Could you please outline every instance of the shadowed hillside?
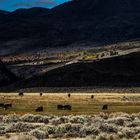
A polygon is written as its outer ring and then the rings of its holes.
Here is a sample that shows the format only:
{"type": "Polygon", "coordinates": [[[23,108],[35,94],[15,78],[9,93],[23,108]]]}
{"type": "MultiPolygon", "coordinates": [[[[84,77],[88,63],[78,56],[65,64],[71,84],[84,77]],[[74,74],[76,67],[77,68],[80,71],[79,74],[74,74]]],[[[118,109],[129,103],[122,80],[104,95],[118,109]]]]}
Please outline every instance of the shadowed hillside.
{"type": "Polygon", "coordinates": [[[8,70],[4,64],[0,61],[0,87],[3,86],[5,86],[12,83],[16,82],[18,79],[13,73],[8,70]]]}
{"type": "Polygon", "coordinates": [[[70,44],[83,41],[86,42],[90,41],[91,43],[104,42],[116,42],[120,40],[125,40],[132,39],[140,37],[140,1],[138,0],[132,1],[134,0],[106,0],[108,1],[102,0],[72,0],[74,1],[67,2],[49,10],[44,8],[19,9],[11,13],[4,14],[0,15],[0,20],[2,16],[3,17],[0,21],[0,40],[2,48],[8,48],[13,47],[16,53],[20,52],[20,50],[26,52],[27,50],[31,50],[44,48],[48,47],[63,46],[70,45],[70,44]]]}
{"type": "Polygon", "coordinates": [[[81,87],[88,86],[136,86],[140,85],[140,65],[139,61],[140,57],[140,53],[134,53],[124,56],[123,56],[111,58],[106,59],[91,63],[80,63],[64,66],[64,67],[53,70],[41,76],[32,78],[25,81],[24,80],[24,84],[21,84],[17,86],[25,85],[20,88],[31,87],[76,87],[83,86],[81,87]]]}

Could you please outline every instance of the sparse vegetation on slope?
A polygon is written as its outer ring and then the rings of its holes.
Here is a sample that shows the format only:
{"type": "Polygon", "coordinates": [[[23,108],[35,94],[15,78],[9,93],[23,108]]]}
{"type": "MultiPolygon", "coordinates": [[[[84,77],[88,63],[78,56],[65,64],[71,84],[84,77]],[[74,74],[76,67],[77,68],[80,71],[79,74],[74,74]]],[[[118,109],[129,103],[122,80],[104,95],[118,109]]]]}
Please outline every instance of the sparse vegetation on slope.
{"type": "Polygon", "coordinates": [[[139,86],[140,84],[140,72],[139,74],[140,69],[140,65],[139,61],[140,57],[140,53],[138,51],[137,53],[127,54],[129,55],[120,56],[112,58],[107,58],[99,61],[93,62],[88,63],[84,62],[68,65],[50,71],[40,76],[31,78],[23,82],[25,83],[15,86],[21,88],[42,87],[75,87],[96,86],[106,86],[110,87],[115,86],[121,87],[126,86],[139,86]]]}

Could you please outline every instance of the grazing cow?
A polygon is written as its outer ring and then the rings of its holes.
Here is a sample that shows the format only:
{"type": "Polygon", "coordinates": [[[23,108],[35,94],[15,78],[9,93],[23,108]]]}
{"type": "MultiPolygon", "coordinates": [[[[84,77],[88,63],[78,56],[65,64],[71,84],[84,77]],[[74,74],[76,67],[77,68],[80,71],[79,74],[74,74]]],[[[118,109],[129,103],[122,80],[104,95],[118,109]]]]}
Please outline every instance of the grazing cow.
{"type": "Polygon", "coordinates": [[[71,96],[70,92],[68,95],[69,99],[71,96]]]}
{"type": "Polygon", "coordinates": [[[94,95],[91,95],[91,99],[94,99],[94,95]]]}
{"type": "Polygon", "coordinates": [[[10,103],[8,104],[4,104],[3,108],[6,110],[9,108],[12,108],[12,104],[10,103]]]}
{"type": "Polygon", "coordinates": [[[19,96],[23,97],[21,96],[24,96],[23,92],[21,92],[20,91],[19,96]]]}
{"type": "Polygon", "coordinates": [[[0,107],[4,107],[4,103],[0,103],[0,107]]]}
{"type": "Polygon", "coordinates": [[[41,106],[35,109],[37,110],[34,111],[38,112],[42,112],[43,110],[43,106],[41,106]]]}
{"type": "Polygon", "coordinates": [[[41,94],[40,92],[40,96],[43,96],[42,92],[41,94]]]}
{"type": "Polygon", "coordinates": [[[72,109],[71,105],[57,105],[57,109],[60,110],[71,110],[72,109]]]}
{"type": "Polygon", "coordinates": [[[63,105],[57,105],[57,109],[59,110],[63,110],[63,105]]]}
{"type": "Polygon", "coordinates": [[[108,109],[108,105],[103,105],[102,110],[107,110],[108,109]]]}
{"type": "Polygon", "coordinates": [[[64,105],[63,108],[65,110],[71,110],[72,106],[71,108],[71,105],[64,105]]]}

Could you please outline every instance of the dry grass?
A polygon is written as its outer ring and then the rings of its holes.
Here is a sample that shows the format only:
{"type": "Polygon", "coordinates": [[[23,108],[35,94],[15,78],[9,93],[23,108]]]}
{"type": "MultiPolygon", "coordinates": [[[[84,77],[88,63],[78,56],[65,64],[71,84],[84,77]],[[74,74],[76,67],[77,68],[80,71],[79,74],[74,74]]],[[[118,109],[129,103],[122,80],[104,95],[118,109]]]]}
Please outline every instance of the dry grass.
{"type": "Polygon", "coordinates": [[[72,93],[70,98],[68,98],[67,94],[61,93],[60,94],[56,93],[51,94],[49,93],[44,93],[42,97],[39,96],[39,93],[25,93],[23,97],[19,97],[17,93],[12,93],[8,94],[2,93],[0,95],[0,103],[12,103],[13,107],[12,108],[5,111],[3,108],[0,108],[0,113],[1,115],[13,113],[24,114],[29,113],[36,114],[35,109],[39,106],[43,106],[44,108],[44,112],[40,113],[45,115],[49,114],[56,115],[72,115],[70,114],[77,115],[89,115],[96,114],[100,112],[102,112],[102,107],[104,104],[108,104],[109,106],[108,110],[104,111],[105,113],[120,112],[132,113],[136,113],[140,112],[140,94],[113,94],[109,93],[95,94],[97,93],[91,94],[84,93],[82,94],[76,93],[72,93]],[[72,110],[70,111],[61,111],[56,108],[58,104],[68,104],[72,105],[72,110]],[[94,95],[94,99],[91,99],[91,95],[94,95]]]}

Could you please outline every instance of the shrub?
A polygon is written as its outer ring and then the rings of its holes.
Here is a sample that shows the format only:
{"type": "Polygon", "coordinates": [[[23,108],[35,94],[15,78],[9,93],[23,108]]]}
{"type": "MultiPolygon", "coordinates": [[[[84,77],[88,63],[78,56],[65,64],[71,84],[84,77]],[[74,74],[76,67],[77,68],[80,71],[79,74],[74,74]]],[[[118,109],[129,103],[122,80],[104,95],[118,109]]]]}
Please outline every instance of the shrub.
{"type": "Polygon", "coordinates": [[[16,115],[10,115],[6,116],[3,116],[2,122],[7,123],[14,123],[20,121],[20,116],[16,115]]]}
{"type": "Polygon", "coordinates": [[[39,127],[39,125],[32,124],[19,122],[14,124],[8,125],[10,126],[6,128],[6,132],[27,132],[31,130],[35,129],[39,127]]]}
{"type": "Polygon", "coordinates": [[[135,132],[128,128],[123,128],[122,133],[123,131],[124,136],[127,138],[134,138],[135,134],[135,132]]]}
{"type": "Polygon", "coordinates": [[[124,118],[118,117],[114,118],[112,118],[107,120],[107,123],[111,123],[117,125],[122,126],[126,125],[123,123],[125,122],[124,118]]]}
{"type": "Polygon", "coordinates": [[[74,116],[70,118],[70,122],[73,123],[78,123],[83,124],[88,121],[86,117],[82,116],[84,117],[80,116],[74,116]]]}
{"type": "Polygon", "coordinates": [[[102,132],[112,133],[111,132],[113,133],[117,133],[117,128],[113,125],[105,123],[106,124],[102,124],[99,128],[102,132]]]}
{"type": "Polygon", "coordinates": [[[92,134],[92,131],[91,127],[89,127],[83,126],[80,130],[79,135],[80,133],[80,137],[84,137],[88,136],[92,134]]]}
{"type": "Polygon", "coordinates": [[[47,116],[37,115],[27,114],[21,117],[21,119],[22,121],[27,122],[32,122],[45,123],[45,124],[49,123],[49,118],[47,116]]]}
{"type": "Polygon", "coordinates": [[[44,131],[45,131],[50,135],[51,134],[55,134],[56,126],[50,125],[47,125],[40,127],[39,130],[44,131]]]}
{"type": "Polygon", "coordinates": [[[67,121],[69,120],[63,117],[59,117],[61,118],[55,117],[57,118],[53,118],[51,121],[52,125],[57,125],[65,123],[69,122],[67,121]]]}
{"type": "Polygon", "coordinates": [[[55,131],[55,133],[60,134],[62,134],[63,132],[63,134],[67,132],[68,131],[70,131],[72,127],[71,124],[67,123],[69,124],[62,124],[57,127],[55,131]]]}
{"type": "Polygon", "coordinates": [[[45,139],[49,137],[48,133],[37,129],[35,130],[33,130],[29,133],[34,136],[38,139],[45,139]]]}

